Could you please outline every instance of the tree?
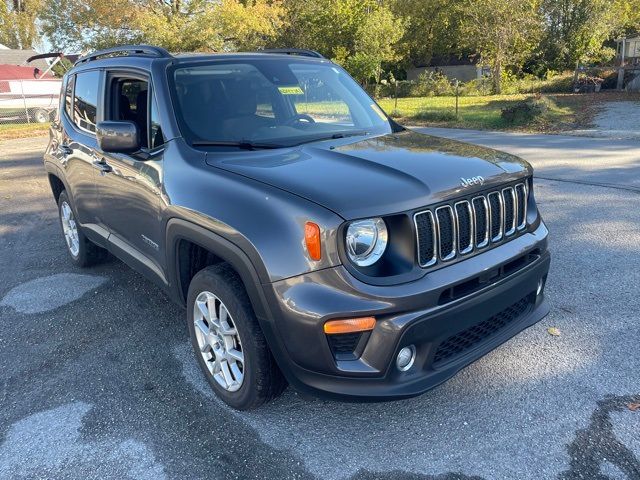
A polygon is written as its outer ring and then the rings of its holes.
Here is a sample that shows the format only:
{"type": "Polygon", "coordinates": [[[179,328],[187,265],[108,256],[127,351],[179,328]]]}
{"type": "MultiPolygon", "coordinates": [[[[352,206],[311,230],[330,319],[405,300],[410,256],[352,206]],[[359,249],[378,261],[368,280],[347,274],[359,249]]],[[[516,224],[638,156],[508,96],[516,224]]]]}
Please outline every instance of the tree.
{"type": "Polygon", "coordinates": [[[272,42],[272,46],[296,47],[316,50],[327,57],[336,57],[339,49],[348,52],[348,56],[355,54],[356,40],[359,30],[369,15],[379,7],[377,0],[316,0],[312,1],[298,0],[285,0],[284,4],[288,21],[286,26],[278,37],[272,42]]]}
{"type": "Polygon", "coordinates": [[[516,2],[506,2],[502,0],[467,0],[465,4],[465,16],[461,30],[464,44],[480,54],[481,62],[491,67],[494,90],[497,94],[501,93],[501,82],[503,70],[506,66],[519,67],[539,42],[541,25],[538,9],[537,0],[520,0],[516,2]]]}
{"type": "Polygon", "coordinates": [[[462,3],[448,0],[396,0],[389,5],[395,15],[403,20],[405,26],[401,49],[405,54],[402,59],[405,66],[417,66],[428,65],[433,56],[444,56],[464,54],[463,47],[460,30],[464,12],[462,3]]]}
{"type": "Polygon", "coordinates": [[[279,0],[222,0],[215,2],[208,0],[109,0],[51,0],[41,19],[43,33],[55,48],[66,50],[102,48],[125,43],[149,43],[165,47],[171,51],[221,51],[239,49],[253,49],[262,47],[274,37],[283,25],[285,11],[279,0]]]}
{"type": "Polygon", "coordinates": [[[355,42],[355,54],[346,61],[346,67],[353,73],[357,72],[356,78],[365,82],[373,76],[377,85],[380,82],[383,72],[382,67],[383,62],[392,62],[400,59],[396,45],[403,35],[404,31],[404,26],[402,21],[396,18],[386,6],[381,6],[368,14],[365,21],[357,28],[355,42]]]}
{"type": "Polygon", "coordinates": [[[134,24],[137,11],[136,5],[130,0],[111,0],[107,2],[100,0],[48,0],[47,4],[40,17],[42,35],[47,39],[54,49],[68,52],[72,52],[136,42],[142,39],[140,33],[135,30],[134,24]]]}
{"type": "Polygon", "coordinates": [[[640,33],[640,9],[635,1],[634,2],[627,0],[614,0],[613,5],[618,16],[621,27],[620,34],[631,34],[640,33]]]}
{"type": "Polygon", "coordinates": [[[11,48],[20,49],[28,49],[33,47],[38,38],[38,34],[36,26],[36,20],[41,12],[43,5],[43,0],[0,0],[0,43],[11,48]]]}
{"type": "Polygon", "coordinates": [[[610,0],[541,0],[540,11],[544,24],[544,35],[541,42],[540,50],[544,53],[541,62],[545,67],[560,70],[574,67],[577,62],[601,61],[613,56],[614,52],[605,46],[605,41],[611,38],[616,31],[620,31],[624,20],[623,14],[627,12],[632,16],[631,1],[617,2],[610,0]]]}
{"type": "Polygon", "coordinates": [[[372,77],[378,82],[382,76],[382,63],[400,60],[397,44],[404,31],[404,24],[393,13],[387,5],[376,0],[317,0],[312,2],[299,0],[285,0],[285,6],[287,19],[286,26],[278,37],[270,44],[277,47],[292,46],[316,50],[347,68],[354,77],[364,83],[372,77]]]}

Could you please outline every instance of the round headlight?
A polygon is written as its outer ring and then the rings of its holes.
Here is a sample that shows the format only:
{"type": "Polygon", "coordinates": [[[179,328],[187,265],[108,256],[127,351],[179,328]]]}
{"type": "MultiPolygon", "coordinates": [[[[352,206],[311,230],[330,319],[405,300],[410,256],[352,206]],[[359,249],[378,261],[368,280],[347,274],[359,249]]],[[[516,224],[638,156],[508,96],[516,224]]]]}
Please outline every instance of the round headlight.
{"type": "Polygon", "coordinates": [[[349,225],[346,232],[346,247],[347,253],[351,261],[358,266],[363,267],[370,266],[379,260],[386,249],[388,236],[386,225],[384,221],[380,218],[369,219],[356,221],[349,225]]]}

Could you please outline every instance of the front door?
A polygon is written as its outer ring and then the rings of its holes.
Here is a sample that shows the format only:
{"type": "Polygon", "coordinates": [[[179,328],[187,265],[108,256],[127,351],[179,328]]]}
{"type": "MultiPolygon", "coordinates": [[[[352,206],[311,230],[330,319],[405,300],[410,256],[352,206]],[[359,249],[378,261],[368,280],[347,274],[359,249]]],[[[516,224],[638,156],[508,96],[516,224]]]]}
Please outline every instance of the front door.
{"type": "Polygon", "coordinates": [[[104,166],[96,176],[96,182],[100,204],[100,220],[110,231],[109,241],[112,251],[129,263],[134,263],[140,271],[152,279],[164,284],[166,280],[163,268],[164,238],[159,214],[162,190],[163,166],[163,144],[162,135],[155,113],[152,113],[150,84],[147,77],[129,73],[109,72],[105,80],[105,120],[126,120],[135,122],[139,129],[142,146],[141,151],[133,154],[105,153],[98,149],[96,153],[104,166]]]}
{"type": "Polygon", "coordinates": [[[97,219],[100,207],[97,196],[95,181],[97,170],[95,164],[95,151],[97,144],[95,132],[100,113],[98,108],[101,77],[99,69],[80,72],[69,77],[66,84],[62,110],[60,114],[60,121],[64,126],[61,130],[56,146],[52,154],[58,159],[60,167],[64,171],[70,196],[78,222],[82,225],[86,235],[98,244],[105,245],[108,232],[99,226],[97,219]]]}

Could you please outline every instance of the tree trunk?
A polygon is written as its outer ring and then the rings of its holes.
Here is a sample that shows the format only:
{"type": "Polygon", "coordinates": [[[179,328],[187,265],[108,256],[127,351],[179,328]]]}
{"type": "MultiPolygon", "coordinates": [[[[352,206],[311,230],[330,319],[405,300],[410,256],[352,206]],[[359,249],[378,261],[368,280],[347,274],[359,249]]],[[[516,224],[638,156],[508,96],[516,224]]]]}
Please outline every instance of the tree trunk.
{"type": "Polygon", "coordinates": [[[493,89],[495,94],[501,94],[501,83],[502,65],[500,60],[496,60],[493,66],[492,77],[493,85],[493,89]]]}

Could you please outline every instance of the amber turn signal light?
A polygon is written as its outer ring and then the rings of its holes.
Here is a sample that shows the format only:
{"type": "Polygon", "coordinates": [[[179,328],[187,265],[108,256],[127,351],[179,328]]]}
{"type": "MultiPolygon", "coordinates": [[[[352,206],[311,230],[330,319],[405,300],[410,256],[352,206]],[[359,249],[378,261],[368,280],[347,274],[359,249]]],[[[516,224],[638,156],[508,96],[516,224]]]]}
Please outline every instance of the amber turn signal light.
{"type": "Polygon", "coordinates": [[[324,332],[327,334],[339,334],[352,333],[372,330],[375,327],[376,321],[374,317],[363,317],[361,318],[334,320],[329,321],[324,324],[324,332]]]}
{"type": "Polygon", "coordinates": [[[317,261],[321,259],[321,248],[320,229],[318,225],[312,222],[306,222],[304,231],[305,237],[305,242],[308,253],[311,259],[317,261]]]}

